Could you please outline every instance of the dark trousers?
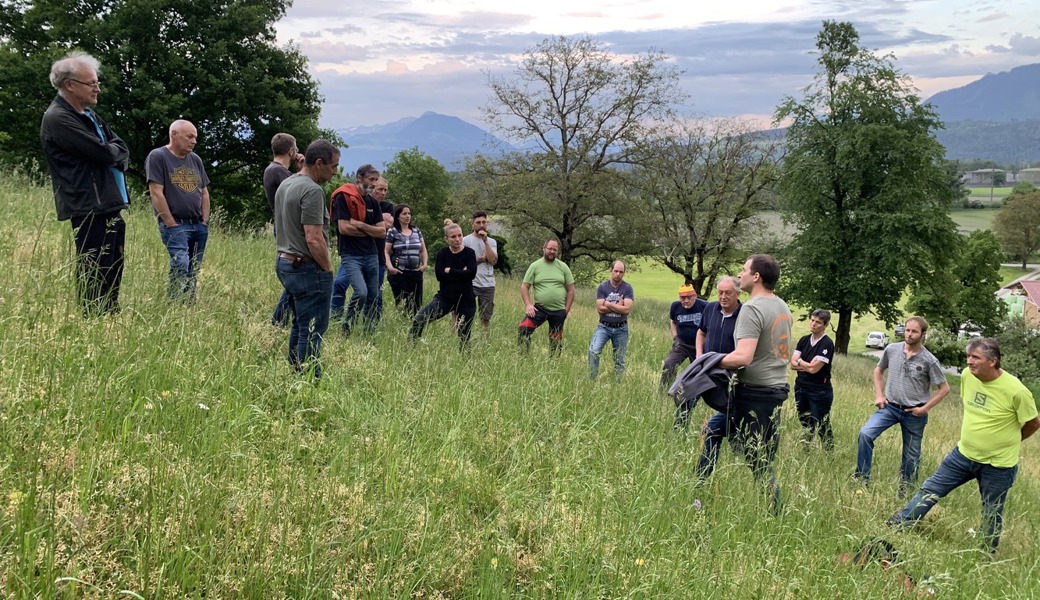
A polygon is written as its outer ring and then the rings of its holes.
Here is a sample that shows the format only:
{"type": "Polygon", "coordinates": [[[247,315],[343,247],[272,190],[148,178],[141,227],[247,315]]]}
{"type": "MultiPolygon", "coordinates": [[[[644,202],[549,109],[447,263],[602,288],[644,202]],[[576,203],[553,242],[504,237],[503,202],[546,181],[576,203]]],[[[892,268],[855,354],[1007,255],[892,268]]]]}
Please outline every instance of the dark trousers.
{"type": "Polygon", "coordinates": [[[566,310],[548,310],[536,304],[534,317],[525,315],[518,327],[518,342],[524,350],[529,350],[531,337],[534,331],[545,321],[549,321],[549,329],[550,355],[558,356],[562,349],[562,338],[564,325],[567,315],[566,310]]]}
{"type": "MultiPolygon", "coordinates": [[[[696,348],[695,344],[685,342],[675,337],[670,351],[666,357],[662,366],[661,378],[659,386],[661,390],[667,390],[675,378],[678,367],[686,360],[693,362],[696,357],[696,348]]],[[[693,406],[687,406],[686,408],[687,412],[693,406]]]]}
{"type": "Polygon", "coordinates": [[[735,452],[743,457],[754,474],[756,481],[765,481],[771,507],[774,513],[779,513],[782,507],[781,491],[774,472],[773,463],[780,443],[779,426],[782,405],[788,395],[789,389],[787,385],[780,387],[751,386],[738,383],[734,389],[734,397],[729,418],[729,429],[731,443],[735,452]]]}
{"type": "Polygon", "coordinates": [[[825,450],[834,450],[833,432],[829,416],[833,402],[833,388],[828,385],[824,386],[800,383],[796,379],[794,393],[799,421],[805,431],[807,441],[811,442],[813,437],[819,436],[825,450]]]}
{"type": "Polygon", "coordinates": [[[414,341],[420,338],[427,324],[451,313],[456,315],[458,325],[457,329],[460,340],[460,348],[464,348],[470,339],[472,323],[476,309],[475,301],[472,295],[453,303],[444,300],[438,292],[413,318],[409,334],[409,340],[414,341]]]}
{"type": "Polygon", "coordinates": [[[119,311],[119,293],[124,267],[124,254],[126,225],[118,210],[113,213],[97,214],[93,213],[85,216],[72,218],[71,223],[74,233],[77,258],[76,269],[77,294],[85,314],[95,315],[119,311]]]}
{"type": "Polygon", "coordinates": [[[417,313],[422,303],[423,291],[423,273],[414,269],[397,274],[387,276],[396,305],[400,305],[403,300],[406,312],[410,317],[417,313]]]}

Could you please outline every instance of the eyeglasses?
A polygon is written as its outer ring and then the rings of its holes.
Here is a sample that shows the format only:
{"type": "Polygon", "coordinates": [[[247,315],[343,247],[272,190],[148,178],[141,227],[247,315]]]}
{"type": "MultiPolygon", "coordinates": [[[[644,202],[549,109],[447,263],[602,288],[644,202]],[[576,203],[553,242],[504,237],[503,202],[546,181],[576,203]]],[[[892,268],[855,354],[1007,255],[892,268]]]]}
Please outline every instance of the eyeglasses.
{"type": "Polygon", "coordinates": [[[93,89],[100,89],[101,82],[97,80],[90,82],[81,81],[73,78],[70,78],[71,81],[75,82],[93,89]]]}

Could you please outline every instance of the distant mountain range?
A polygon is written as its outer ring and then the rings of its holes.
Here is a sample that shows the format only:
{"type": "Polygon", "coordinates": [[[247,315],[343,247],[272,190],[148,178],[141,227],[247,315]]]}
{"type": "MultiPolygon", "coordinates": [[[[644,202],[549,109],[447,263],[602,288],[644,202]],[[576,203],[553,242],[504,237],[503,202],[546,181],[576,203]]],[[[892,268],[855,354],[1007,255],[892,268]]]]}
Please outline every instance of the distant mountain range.
{"type": "MultiPolygon", "coordinates": [[[[1040,163],[1040,63],[1013,68],[1009,71],[987,75],[967,85],[935,94],[928,100],[937,110],[946,127],[935,136],[947,148],[947,158],[962,160],[986,159],[1008,166],[1040,163]]],[[[360,126],[336,131],[350,146],[344,150],[340,161],[350,170],[364,163],[371,163],[381,169],[400,151],[415,147],[436,159],[450,171],[461,170],[463,157],[479,152],[495,155],[517,149],[477,126],[452,116],[427,112],[418,117],[409,117],[384,125],[360,126]]]]}
{"type": "Polygon", "coordinates": [[[336,131],[349,146],[342,151],[341,162],[348,170],[366,163],[370,163],[382,170],[383,166],[391,161],[398,152],[416,147],[423,153],[436,159],[449,171],[460,170],[465,156],[479,152],[494,154],[512,150],[513,146],[501,140],[477,126],[456,117],[427,112],[418,117],[408,117],[385,125],[361,126],[336,131]]]}

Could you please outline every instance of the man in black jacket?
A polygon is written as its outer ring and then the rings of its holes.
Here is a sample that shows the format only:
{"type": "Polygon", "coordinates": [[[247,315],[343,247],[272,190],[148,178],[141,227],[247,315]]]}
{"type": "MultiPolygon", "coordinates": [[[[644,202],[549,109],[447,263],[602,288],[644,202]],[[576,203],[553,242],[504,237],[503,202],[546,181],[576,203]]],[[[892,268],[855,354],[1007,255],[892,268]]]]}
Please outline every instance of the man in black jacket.
{"type": "Polygon", "coordinates": [[[41,125],[41,140],[51,176],[58,221],[70,220],[75,237],[77,260],[76,278],[78,295],[86,315],[119,311],[119,291],[123,268],[125,225],[120,212],[129,202],[124,176],[129,157],[128,147],[91,108],[96,104],[100,89],[98,61],[86,53],[74,52],[52,64],[50,82],[58,94],[44,114],[41,125]]]}

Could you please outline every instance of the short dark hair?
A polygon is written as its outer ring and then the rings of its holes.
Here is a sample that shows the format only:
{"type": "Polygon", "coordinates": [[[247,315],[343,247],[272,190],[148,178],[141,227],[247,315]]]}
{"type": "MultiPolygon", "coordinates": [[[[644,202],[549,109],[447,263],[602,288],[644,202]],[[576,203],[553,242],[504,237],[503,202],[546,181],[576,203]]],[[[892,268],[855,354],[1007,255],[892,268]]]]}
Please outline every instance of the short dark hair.
{"type": "Polygon", "coordinates": [[[829,323],[831,319],[831,315],[829,311],[825,309],[814,309],[809,317],[815,317],[821,320],[825,325],[829,323]]]}
{"type": "Polygon", "coordinates": [[[770,291],[774,290],[780,275],[780,266],[776,259],[770,255],[766,254],[755,254],[748,258],[751,262],[750,269],[751,274],[758,273],[764,288],[770,291]]]}
{"type": "Polygon", "coordinates": [[[973,338],[967,345],[966,350],[966,354],[970,354],[973,350],[978,349],[988,360],[995,360],[995,364],[996,368],[1000,368],[1001,364],[1001,353],[998,340],[991,338],[973,338]]]}
{"type": "Polygon", "coordinates": [[[905,323],[913,321],[917,322],[921,329],[922,334],[927,333],[929,325],[927,321],[924,317],[918,316],[912,316],[907,319],[905,323]]]}
{"type": "Polygon", "coordinates": [[[287,133],[276,133],[271,140],[271,145],[272,151],[275,156],[286,155],[296,145],[296,141],[295,137],[287,133]]]}
{"type": "Polygon", "coordinates": [[[364,164],[358,168],[355,175],[357,180],[361,180],[367,177],[370,173],[375,173],[379,176],[379,171],[371,164],[364,164]]]}
{"type": "Polygon", "coordinates": [[[337,147],[327,140],[319,139],[309,144],[305,152],[305,161],[308,166],[314,166],[320,158],[326,164],[332,162],[333,157],[339,155],[340,151],[337,147]]]}
{"type": "Polygon", "coordinates": [[[474,212],[473,211],[471,219],[476,219],[481,217],[486,218],[488,217],[487,213],[482,210],[478,210],[474,212]]]}

